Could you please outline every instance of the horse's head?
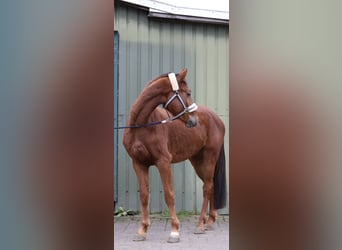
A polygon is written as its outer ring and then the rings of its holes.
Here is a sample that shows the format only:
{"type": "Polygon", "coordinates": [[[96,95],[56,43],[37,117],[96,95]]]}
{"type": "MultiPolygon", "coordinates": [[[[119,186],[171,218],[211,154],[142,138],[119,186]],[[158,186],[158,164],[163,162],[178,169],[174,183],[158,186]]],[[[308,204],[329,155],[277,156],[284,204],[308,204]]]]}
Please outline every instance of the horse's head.
{"type": "Polygon", "coordinates": [[[193,101],[191,95],[191,90],[188,86],[185,79],[187,73],[187,69],[184,69],[176,75],[174,73],[170,73],[168,76],[171,88],[171,90],[168,95],[168,101],[163,106],[173,114],[175,119],[178,118],[185,122],[186,126],[190,128],[197,126],[197,120],[196,111],[198,107],[193,101]]]}

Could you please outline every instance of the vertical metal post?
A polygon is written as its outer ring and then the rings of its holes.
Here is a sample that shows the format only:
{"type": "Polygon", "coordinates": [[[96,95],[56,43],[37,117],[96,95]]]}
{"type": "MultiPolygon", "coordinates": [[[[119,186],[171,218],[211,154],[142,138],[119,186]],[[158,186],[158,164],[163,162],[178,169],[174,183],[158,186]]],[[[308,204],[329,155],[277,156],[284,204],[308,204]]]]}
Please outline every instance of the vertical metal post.
{"type": "MultiPolygon", "coordinates": [[[[119,35],[117,31],[114,31],[114,127],[118,127],[118,92],[119,92],[118,88],[119,64],[119,35]]],[[[114,202],[116,205],[118,198],[118,131],[114,129],[114,202]]]]}

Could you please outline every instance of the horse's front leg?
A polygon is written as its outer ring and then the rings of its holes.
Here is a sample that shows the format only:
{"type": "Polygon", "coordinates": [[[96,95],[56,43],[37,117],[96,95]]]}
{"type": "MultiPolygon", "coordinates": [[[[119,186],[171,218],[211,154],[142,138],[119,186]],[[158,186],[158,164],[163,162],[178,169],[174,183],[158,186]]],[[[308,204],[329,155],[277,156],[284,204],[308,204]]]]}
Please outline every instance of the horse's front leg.
{"type": "Polygon", "coordinates": [[[163,185],[165,201],[169,209],[170,214],[171,218],[171,233],[168,242],[171,243],[179,242],[180,240],[179,229],[180,224],[176,214],[175,203],[175,197],[173,185],[173,180],[171,166],[170,162],[160,162],[157,166],[160,174],[163,185]]]}
{"type": "Polygon", "coordinates": [[[146,239],[147,233],[148,230],[150,225],[149,212],[149,166],[146,166],[141,164],[137,162],[133,162],[134,170],[135,170],[139,185],[139,189],[141,206],[141,224],[138,230],[136,236],[132,239],[135,241],[142,241],[146,239]]]}

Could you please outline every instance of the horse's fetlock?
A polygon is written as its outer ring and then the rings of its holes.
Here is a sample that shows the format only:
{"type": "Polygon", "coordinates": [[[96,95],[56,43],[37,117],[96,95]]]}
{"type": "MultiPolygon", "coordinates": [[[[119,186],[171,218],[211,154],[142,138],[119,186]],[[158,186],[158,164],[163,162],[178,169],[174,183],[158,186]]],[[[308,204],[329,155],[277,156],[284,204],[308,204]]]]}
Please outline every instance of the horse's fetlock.
{"type": "Polygon", "coordinates": [[[213,222],[215,222],[217,219],[217,215],[214,215],[210,214],[209,219],[213,222]]]}
{"type": "Polygon", "coordinates": [[[142,226],[147,229],[147,227],[148,229],[150,225],[150,221],[148,220],[143,220],[141,223],[142,226]]]}
{"type": "Polygon", "coordinates": [[[175,221],[172,220],[171,224],[172,228],[175,228],[178,232],[179,228],[180,223],[179,223],[178,219],[175,221]]]}

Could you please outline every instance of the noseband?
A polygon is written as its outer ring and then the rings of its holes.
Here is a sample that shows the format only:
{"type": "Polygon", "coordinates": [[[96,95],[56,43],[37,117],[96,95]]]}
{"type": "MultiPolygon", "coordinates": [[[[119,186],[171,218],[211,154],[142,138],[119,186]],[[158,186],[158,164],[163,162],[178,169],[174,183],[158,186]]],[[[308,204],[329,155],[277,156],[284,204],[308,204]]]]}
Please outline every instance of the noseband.
{"type": "Polygon", "coordinates": [[[183,111],[182,111],[176,115],[164,121],[166,122],[174,120],[178,118],[187,113],[190,113],[196,111],[198,107],[196,104],[197,103],[193,103],[187,107],[184,102],[182,98],[178,93],[179,87],[175,74],[176,73],[169,73],[168,75],[174,94],[164,105],[164,108],[167,109],[167,107],[171,104],[173,100],[178,99],[181,104],[183,108],[183,111]]]}

